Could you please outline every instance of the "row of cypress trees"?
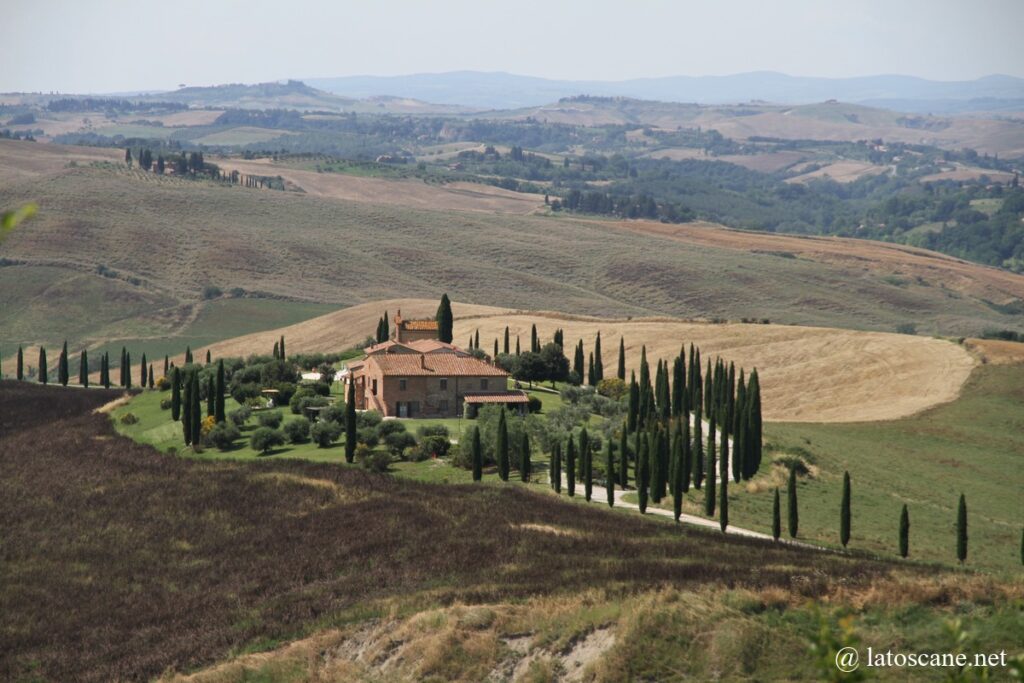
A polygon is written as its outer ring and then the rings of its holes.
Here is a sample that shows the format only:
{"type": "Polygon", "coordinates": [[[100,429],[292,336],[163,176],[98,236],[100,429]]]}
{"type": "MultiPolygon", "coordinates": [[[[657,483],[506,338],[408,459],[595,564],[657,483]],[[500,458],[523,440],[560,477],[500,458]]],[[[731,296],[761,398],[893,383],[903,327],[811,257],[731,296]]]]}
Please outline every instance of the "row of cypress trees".
{"type": "MultiPolygon", "coordinates": [[[[66,340],[58,357],[57,370],[57,379],[59,384],[66,387],[70,382],[70,357],[66,340]]],[[[130,389],[133,385],[131,375],[131,354],[122,346],[120,366],[119,386],[130,389]]],[[[139,386],[153,388],[155,385],[155,376],[152,364],[147,362],[144,352],[139,367],[139,386]]],[[[78,384],[86,388],[90,386],[88,351],[84,348],[79,355],[78,384]]],[[[39,348],[37,371],[39,383],[46,384],[50,381],[47,355],[45,347],[39,348]]],[[[100,358],[100,385],[107,389],[111,387],[109,352],[105,352],[100,358]]],[[[26,375],[23,348],[19,345],[16,358],[16,379],[24,382],[26,375]]],[[[167,359],[165,355],[165,376],[166,374],[167,359]]]]}

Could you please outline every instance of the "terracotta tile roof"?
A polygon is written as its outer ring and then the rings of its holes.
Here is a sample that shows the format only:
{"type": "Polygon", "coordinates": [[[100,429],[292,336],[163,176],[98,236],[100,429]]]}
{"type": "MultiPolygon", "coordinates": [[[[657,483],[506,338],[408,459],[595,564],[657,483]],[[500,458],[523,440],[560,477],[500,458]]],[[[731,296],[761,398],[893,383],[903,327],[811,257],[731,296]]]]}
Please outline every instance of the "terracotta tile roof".
{"type": "Polygon", "coordinates": [[[377,354],[366,358],[366,365],[375,364],[384,376],[435,376],[444,377],[467,376],[477,377],[484,376],[507,377],[508,373],[501,369],[472,357],[448,353],[434,353],[430,354],[377,354]]]}
{"type": "Polygon", "coordinates": [[[363,349],[366,354],[370,354],[379,353],[383,351],[390,352],[412,352],[411,345],[400,343],[393,340],[389,340],[384,342],[378,343],[363,349]]]}
{"type": "Polygon", "coordinates": [[[405,343],[404,345],[422,353],[428,353],[449,351],[457,353],[461,355],[468,356],[469,354],[452,344],[447,343],[434,339],[425,339],[421,340],[417,340],[405,343]]]}
{"type": "Polygon", "coordinates": [[[420,319],[418,320],[402,320],[401,325],[403,329],[412,330],[438,330],[438,324],[436,320],[428,319],[420,319]]]}
{"type": "Polygon", "coordinates": [[[486,403],[527,403],[529,399],[526,393],[521,391],[504,391],[506,392],[484,393],[473,392],[464,394],[464,401],[471,404],[486,403]]]}

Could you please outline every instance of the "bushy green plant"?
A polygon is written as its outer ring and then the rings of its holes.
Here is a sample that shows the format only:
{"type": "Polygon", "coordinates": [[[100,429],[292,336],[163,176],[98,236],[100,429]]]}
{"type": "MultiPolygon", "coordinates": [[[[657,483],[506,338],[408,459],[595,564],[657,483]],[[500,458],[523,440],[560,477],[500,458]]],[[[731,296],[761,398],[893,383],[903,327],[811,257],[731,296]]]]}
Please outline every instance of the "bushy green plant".
{"type": "Polygon", "coordinates": [[[534,414],[541,412],[542,407],[542,403],[538,397],[532,395],[528,397],[528,409],[529,413],[534,414]]]}
{"type": "Polygon", "coordinates": [[[383,416],[378,411],[367,410],[358,414],[357,419],[357,426],[360,428],[371,428],[375,429],[383,420],[383,416]]]}
{"type": "Polygon", "coordinates": [[[342,433],[343,429],[341,424],[333,421],[320,420],[313,424],[310,430],[310,435],[313,440],[319,447],[324,448],[330,447],[334,441],[336,441],[342,433]]]}
{"type": "Polygon", "coordinates": [[[139,421],[138,417],[134,414],[130,412],[121,415],[120,422],[125,425],[133,425],[138,423],[139,421]]]}
{"type": "Polygon", "coordinates": [[[365,444],[372,448],[376,446],[379,442],[378,434],[375,428],[371,427],[362,427],[357,430],[357,442],[365,444]]]}
{"type": "Polygon", "coordinates": [[[268,427],[272,429],[277,429],[281,424],[283,417],[279,411],[267,411],[269,412],[264,412],[259,415],[258,420],[259,424],[263,427],[268,427]]]}
{"type": "Polygon", "coordinates": [[[420,440],[424,439],[425,437],[438,436],[448,437],[450,433],[447,427],[441,423],[436,425],[430,425],[420,426],[417,431],[417,435],[420,440]]]}
{"type": "Polygon", "coordinates": [[[250,437],[250,446],[255,450],[264,454],[268,453],[275,447],[285,444],[285,436],[281,431],[265,426],[257,428],[250,437]]]}
{"type": "Polygon", "coordinates": [[[374,472],[386,472],[391,464],[391,457],[388,453],[373,450],[364,444],[357,447],[356,456],[357,461],[361,463],[364,468],[374,472]]]}
{"type": "Polygon", "coordinates": [[[222,451],[230,450],[234,445],[234,441],[239,438],[240,434],[239,430],[233,422],[223,422],[217,424],[206,434],[205,439],[206,443],[215,447],[222,451]]]}
{"type": "Polygon", "coordinates": [[[309,439],[310,431],[310,421],[304,417],[298,417],[285,424],[283,430],[290,443],[295,444],[304,443],[309,439]]]}
{"type": "Polygon", "coordinates": [[[252,411],[248,406],[243,406],[227,414],[228,419],[238,427],[242,427],[248,420],[251,417],[252,411]]]}
{"type": "Polygon", "coordinates": [[[414,448],[417,444],[415,437],[403,429],[402,431],[393,431],[384,436],[383,440],[391,453],[397,456],[401,455],[406,448],[414,448]]]}

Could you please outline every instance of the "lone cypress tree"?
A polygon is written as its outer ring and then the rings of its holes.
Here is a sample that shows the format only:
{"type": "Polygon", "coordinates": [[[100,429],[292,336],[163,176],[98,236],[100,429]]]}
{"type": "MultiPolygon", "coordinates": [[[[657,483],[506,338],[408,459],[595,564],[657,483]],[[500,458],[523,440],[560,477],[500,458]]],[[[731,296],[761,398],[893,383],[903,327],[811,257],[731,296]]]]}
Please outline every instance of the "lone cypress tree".
{"type": "Polygon", "coordinates": [[[625,357],[624,338],[620,336],[620,342],[618,359],[617,370],[617,377],[621,380],[625,381],[625,357]]]}
{"type": "Polygon", "coordinates": [[[147,384],[147,377],[148,379],[147,370],[147,360],[146,355],[147,354],[143,353],[141,358],[140,369],[140,387],[144,388],[147,384]]]}
{"type": "Polygon", "coordinates": [[[153,389],[155,385],[153,367],[152,363],[150,363],[148,369],[148,388],[153,389]]]}
{"type": "Polygon", "coordinates": [[[58,379],[60,384],[66,387],[69,382],[69,366],[67,346],[67,343],[65,339],[59,359],[58,366],[58,379]]]}
{"type": "Polygon", "coordinates": [[[219,359],[218,362],[216,378],[216,392],[215,415],[215,420],[219,423],[224,422],[226,418],[225,403],[225,373],[223,359],[219,359]]]}
{"type": "Polygon", "coordinates": [[[508,431],[505,411],[503,406],[500,413],[496,437],[496,457],[498,468],[499,477],[504,481],[508,481],[510,468],[509,459],[508,431]]]}
{"type": "Polygon", "coordinates": [[[181,380],[179,368],[173,367],[171,377],[171,412],[173,421],[179,421],[181,414],[181,406],[182,402],[181,391],[181,380]]]}
{"type": "Polygon", "coordinates": [[[618,433],[618,485],[625,490],[630,483],[630,451],[629,436],[626,431],[626,423],[623,421],[623,428],[618,433]]]}
{"type": "Polygon", "coordinates": [[[841,518],[840,539],[844,548],[847,547],[850,537],[851,515],[851,499],[850,478],[848,472],[844,472],[841,508],[841,518]]]}
{"type": "Polygon", "coordinates": [[[127,351],[125,347],[122,347],[120,356],[119,375],[119,385],[122,387],[127,387],[128,385],[127,357],[127,351]]]}
{"type": "Polygon", "coordinates": [[[438,325],[438,339],[443,342],[447,343],[451,343],[453,338],[453,315],[450,301],[446,293],[442,295],[436,314],[436,321],[438,325]]]}
{"type": "Polygon", "coordinates": [[[616,477],[615,472],[615,461],[612,443],[611,439],[606,439],[605,453],[606,487],[607,500],[609,507],[613,507],[614,503],[615,481],[616,477]]]}
{"type": "Polygon", "coordinates": [[[579,441],[580,477],[583,481],[584,485],[585,499],[589,502],[592,496],[592,450],[588,433],[585,427],[581,431],[579,441]]]}
{"type": "Polygon", "coordinates": [[[772,519],[772,534],[774,541],[778,541],[780,537],[781,533],[780,495],[778,487],[776,487],[774,493],[772,519]]]}
{"type": "Polygon", "coordinates": [[[47,360],[45,348],[41,346],[39,353],[38,371],[39,375],[39,381],[44,385],[48,383],[48,375],[47,360]]]}
{"type": "Polygon", "coordinates": [[[959,501],[957,520],[957,557],[961,565],[965,563],[968,553],[967,507],[964,494],[961,493],[959,501]]]}
{"type": "Polygon", "coordinates": [[[88,388],[89,384],[88,359],[87,350],[83,349],[80,355],[79,384],[84,387],[88,388]]]}
{"type": "Polygon", "coordinates": [[[561,493],[561,460],[562,456],[560,443],[556,441],[552,446],[550,461],[549,476],[550,482],[554,491],[559,494],[561,493]]]}
{"type": "Polygon", "coordinates": [[[210,365],[212,361],[212,357],[211,352],[208,348],[206,354],[206,365],[210,365]]]}
{"type": "Polygon", "coordinates": [[[24,356],[22,347],[19,345],[17,353],[16,370],[16,379],[21,382],[24,378],[24,356]]]}
{"type": "Polygon", "coordinates": [[[530,481],[532,471],[531,450],[528,433],[524,430],[522,434],[520,459],[521,463],[520,469],[521,481],[526,482],[530,481]]]}
{"type": "Polygon", "coordinates": [[[125,384],[125,388],[131,388],[132,384],[131,375],[131,360],[130,353],[126,351],[125,356],[125,365],[122,371],[124,376],[125,384]]]}
{"type": "Polygon", "coordinates": [[[636,380],[635,371],[632,371],[629,387],[627,421],[627,428],[630,433],[635,433],[638,425],[639,405],[639,387],[636,380]]]}
{"type": "Polygon", "coordinates": [[[190,421],[190,425],[192,433],[191,442],[193,449],[196,450],[200,447],[202,422],[199,382],[198,372],[194,372],[192,376],[192,382],[191,397],[192,409],[190,421]]]}
{"type": "Polygon", "coordinates": [[[566,483],[568,496],[575,497],[576,467],[576,450],[572,434],[570,433],[567,443],[565,469],[567,479],[566,483]]]}
{"type": "Polygon", "coordinates": [[[193,356],[189,345],[187,345],[185,355],[185,364],[187,365],[193,363],[193,356]]]}
{"type": "Polygon", "coordinates": [[[163,377],[168,377],[169,369],[169,357],[166,353],[165,355],[163,367],[163,377]]]}
{"type": "Polygon", "coordinates": [[[520,337],[517,335],[516,339],[515,354],[518,357],[521,353],[520,337]]]}
{"type": "Polygon", "coordinates": [[[503,347],[503,352],[506,356],[510,353],[510,331],[508,326],[505,326],[504,332],[503,347]]]}
{"type": "Polygon", "coordinates": [[[638,503],[641,514],[645,514],[648,502],[648,490],[650,479],[650,445],[648,435],[645,431],[638,435],[639,445],[637,456],[637,481],[638,503]]]}
{"type": "Polygon", "coordinates": [[[482,481],[483,455],[479,427],[474,424],[471,443],[472,465],[472,471],[473,481],[482,481]]]}
{"type": "Polygon", "coordinates": [[[901,513],[899,527],[899,551],[902,558],[908,557],[909,551],[909,531],[910,525],[908,508],[904,503],[901,513]]]}
{"type": "Polygon", "coordinates": [[[101,364],[101,384],[107,389],[109,389],[111,384],[110,375],[110,369],[109,352],[104,352],[101,364]]]}
{"type": "Polygon", "coordinates": [[[192,373],[190,373],[183,378],[183,397],[181,414],[181,418],[184,441],[186,446],[191,445],[192,433],[191,425],[192,415],[192,373]]]}
{"type": "Polygon", "coordinates": [[[536,326],[536,324],[532,324],[531,329],[531,352],[538,353],[540,349],[540,344],[536,326]]]}
{"type": "Polygon", "coordinates": [[[728,509],[728,477],[723,477],[720,488],[719,514],[721,531],[725,534],[729,522],[728,509]]]}
{"type": "Polygon", "coordinates": [[[601,347],[601,335],[599,330],[597,333],[594,350],[594,363],[595,385],[604,379],[603,370],[603,363],[601,347]]]}
{"type": "Polygon", "coordinates": [[[498,337],[494,338],[493,349],[493,354],[492,358],[496,358],[499,354],[499,346],[498,337]]]}
{"type": "Polygon", "coordinates": [[[345,420],[345,430],[346,434],[345,447],[345,458],[347,463],[353,463],[356,448],[357,434],[356,400],[355,393],[355,381],[350,377],[346,401],[345,420]]]}
{"type": "Polygon", "coordinates": [[[792,538],[796,538],[798,533],[798,504],[796,486],[796,468],[791,466],[789,474],[788,489],[787,495],[788,499],[788,526],[789,534],[792,538]]]}

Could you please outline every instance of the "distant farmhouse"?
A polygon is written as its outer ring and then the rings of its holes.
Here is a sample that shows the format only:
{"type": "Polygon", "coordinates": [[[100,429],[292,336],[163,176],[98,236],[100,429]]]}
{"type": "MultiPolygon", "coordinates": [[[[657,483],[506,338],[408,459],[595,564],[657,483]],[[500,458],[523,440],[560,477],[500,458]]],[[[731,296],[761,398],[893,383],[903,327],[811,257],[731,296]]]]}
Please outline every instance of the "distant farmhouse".
{"type": "Polygon", "coordinates": [[[462,415],[467,405],[474,409],[484,404],[502,404],[520,413],[527,412],[528,398],[524,391],[508,390],[507,372],[453,345],[438,340],[438,323],[433,319],[403,320],[400,309],[394,317],[394,332],[388,341],[365,348],[365,357],[349,365],[345,383],[355,382],[356,410],[376,410],[388,417],[456,417],[462,415]]]}

